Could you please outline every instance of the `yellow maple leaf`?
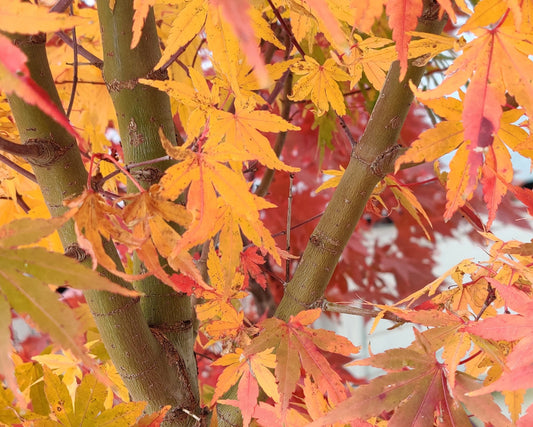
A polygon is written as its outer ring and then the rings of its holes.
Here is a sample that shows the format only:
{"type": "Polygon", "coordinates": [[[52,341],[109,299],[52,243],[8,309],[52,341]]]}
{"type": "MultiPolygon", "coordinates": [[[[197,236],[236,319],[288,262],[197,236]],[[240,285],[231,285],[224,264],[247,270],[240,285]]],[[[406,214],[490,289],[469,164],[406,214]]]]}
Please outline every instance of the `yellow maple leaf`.
{"type": "Polygon", "coordinates": [[[195,37],[196,37],[204,25],[207,15],[207,1],[203,0],[192,0],[188,2],[182,1],[182,8],[177,14],[171,26],[166,47],[159,61],[154,68],[159,68],[165,64],[178,50],[195,37]]]}
{"type": "Polygon", "coordinates": [[[188,69],[192,85],[177,81],[170,80],[166,81],[160,81],[145,79],[139,79],[140,83],[154,87],[165,92],[180,103],[185,105],[190,108],[188,117],[180,117],[186,131],[189,143],[199,135],[206,122],[208,122],[211,114],[215,109],[219,103],[220,98],[216,84],[210,89],[204,76],[198,71],[193,68],[188,69]]]}
{"type": "Polygon", "coordinates": [[[330,104],[337,114],[342,115],[346,114],[346,109],[343,95],[338,85],[337,81],[348,81],[352,78],[336,64],[334,59],[330,58],[321,66],[313,57],[306,56],[304,60],[292,65],[291,70],[298,75],[303,75],[293,87],[293,93],[288,98],[294,101],[298,101],[306,99],[310,96],[311,100],[315,106],[318,116],[325,114],[329,109],[330,104]]]}
{"type": "Polygon", "coordinates": [[[48,7],[34,4],[20,0],[0,1],[0,29],[8,33],[31,34],[37,34],[40,32],[52,32],[70,28],[85,23],[85,19],[77,16],[70,16],[66,14],[54,13],[50,13],[48,7]]]}
{"type": "MultiPolygon", "coordinates": [[[[231,215],[232,220],[237,222],[242,231],[255,243],[260,247],[272,253],[275,259],[279,260],[272,239],[260,221],[259,210],[274,206],[252,194],[248,184],[243,177],[240,169],[234,171],[228,163],[227,149],[218,150],[220,146],[213,144],[202,143],[201,151],[195,153],[185,147],[172,147],[160,131],[164,147],[170,155],[182,161],[170,167],[161,181],[161,195],[173,201],[187,189],[187,209],[194,215],[191,225],[173,249],[172,254],[176,255],[198,244],[202,243],[220,231],[229,219],[227,215],[231,215]]],[[[235,249],[240,245],[229,245],[235,249]]],[[[226,251],[225,256],[230,256],[226,251]]]]}
{"type": "Polygon", "coordinates": [[[391,44],[392,40],[376,37],[371,37],[364,40],[359,35],[354,34],[355,43],[352,46],[348,54],[343,56],[342,61],[347,68],[351,77],[350,86],[353,87],[360,81],[363,71],[370,82],[376,89],[381,90],[385,80],[386,75],[391,63],[397,58],[396,49],[381,49],[384,47],[391,44]]]}
{"type": "Polygon", "coordinates": [[[212,113],[209,132],[209,137],[206,147],[210,147],[214,144],[218,145],[217,151],[224,152],[227,160],[236,160],[240,161],[257,160],[269,168],[295,172],[300,169],[288,166],[278,159],[269,142],[259,131],[268,132],[281,132],[291,130],[299,130],[299,127],[295,126],[278,116],[266,111],[256,110],[236,104],[236,110],[234,114],[223,111],[217,110],[212,113]]]}
{"type": "Polygon", "coordinates": [[[345,169],[341,166],[340,165],[340,170],[323,170],[322,173],[326,175],[331,175],[332,177],[319,186],[315,191],[317,193],[326,189],[331,188],[336,188],[338,185],[344,173],[345,169]]]}

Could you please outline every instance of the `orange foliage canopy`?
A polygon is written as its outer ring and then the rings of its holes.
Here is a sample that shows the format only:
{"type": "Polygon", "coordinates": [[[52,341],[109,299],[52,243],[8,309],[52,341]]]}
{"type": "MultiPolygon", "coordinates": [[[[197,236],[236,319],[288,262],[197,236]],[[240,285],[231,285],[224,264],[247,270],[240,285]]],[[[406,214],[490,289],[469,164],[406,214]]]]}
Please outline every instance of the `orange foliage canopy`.
{"type": "MultiPolygon", "coordinates": [[[[20,140],[7,98],[17,97],[43,111],[77,139],[89,173],[86,191],[64,202],[66,214],[49,220],[43,198],[23,158],[12,155],[0,157],[0,371],[8,387],[0,387],[0,423],[108,424],[119,418],[130,425],[159,425],[169,407],[143,417],[144,402],[130,402],[127,390],[102,344],[89,310],[80,295],[59,301],[54,290],[57,286],[110,292],[137,299],[143,294],[119,285],[94,271],[100,266],[129,283],[152,275],[178,293],[195,296],[198,329],[195,351],[211,355],[212,363],[200,360],[200,396],[204,406],[230,405],[239,409],[244,426],[256,421],[263,425],[469,425],[471,415],[493,425],[533,425],[533,410],[522,411],[525,392],[533,383],[532,333],[533,313],[533,243],[501,240],[489,231],[499,212],[508,212],[510,192],[533,213],[532,191],[516,186],[511,151],[533,160],[531,119],[533,112],[532,1],[484,0],[477,2],[438,0],[439,16],[449,20],[447,34],[435,35],[415,31],[427,2],[420,0],[357,1],[353,0],[178,0],[171,2],[134,0],[131,33],[125,34],[132,50],[140,45],[144,28],[154,12],[163,53],[154,70],[168,73],[169,79],[157,80],[155,72],[127,84],[167,93],[181,144],[176,146],[162,131],[139,144],[161,144],[168,156],[146,162],[171,161],[157,184],[144,188],[130,166],[123,163],[121,147],[105,138],[117,125],[117,114],[98,68],[72,66],[72,51],[61,39],[75,26],[78,44],[94,57],[101,56],[102,45],[96,9],[74,1],[71,14],[51,12],[47,6],[15,0],[0,3],[0,150],[15,154],[20,140]],[[401,80],[410,66],[429,68],[421,90],[407,80],[417,99],[401,135],[402,153],[396,161],[394,173],[384,177],[369,197],[364,218],[346,248],[325,298],[285,322],[269,316],[297,266],[315,221],[327,205],[328,195],[342,181],[352,146],[364,130],[375,102],[389,95],[380,91],[392,62],[399,61],[401,80]],[[360,349],[343,336],[310,326],[332,302],[358,299],[381,311],[369,312],[351,306],[343,310],[420,325],[411,344],[351,363],[381,368],[387,373],[361,386],[342,366],[360,349]],[[460,222],[459,212],[474,226],[469,236],[490,245],[486,261],[464,260],[435,280],[431,274],[433,249],[428,243],[438,234],[449,236],[460,222]],[[50,66],[63,103],[74,102],[69,119],[30,76],[25,55],[5,34],[47,34],[50,66]],[[54,231],[73,219],[78,246],[92,259],[92,269],[64,256],[54,231]],[[40,349],[28,342],[13,342],[9,333],[13,317],[23,316],[44,333],[40,349]],[[381,220],[386,214],[399,230],[395,243],[364,245],[363,233],[381,220]],[[511,419],[505,417],[489,392],[502,391],[511,419]],[[398,287],[393,292],[383,276],[393,273],[398,287]],[[120,251],[120,260],[108,255],[109,241],[120,251]],[[438,160],[452,152],[447,171],[438,160]],[[79,84],[74,98],[70,98],[75,78],[79,84]],[[133,254],[144,269],[134,270],[133,254]]],[[[116,2],[101,0],[97,7],[113,10],[116,2]]]]}

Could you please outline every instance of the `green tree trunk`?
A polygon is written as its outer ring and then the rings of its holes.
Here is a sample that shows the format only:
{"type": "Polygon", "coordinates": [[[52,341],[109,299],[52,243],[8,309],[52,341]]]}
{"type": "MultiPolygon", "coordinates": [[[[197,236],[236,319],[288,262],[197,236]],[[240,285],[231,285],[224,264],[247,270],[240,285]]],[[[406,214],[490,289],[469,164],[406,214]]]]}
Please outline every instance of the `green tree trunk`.
{"type": "MultiPolygon", "coordinates": [[[[89,291],[85,295],[107,350],[134,400],[148,401],[147,411],[155,411],[166,405],[172,406],[165,425],[185,426],[192,425],[197,421],[188,413],[200,413],[199,409],[196,363],[193,351],[194,338],[192,327],[182,328],[183,323],[190,324],[193,312],[189,298],[170,292],[169,288],[152,279],[136,285],[147,294],[141,305],[140,298],[132,299],[105,292],[89,291]],[[177,363],[176,354],[180,354],[181,362],[177,363]]],[[[114,13],[109,10],[108,1],[103,1],[100,9],[105,52],[113,52],[112,60],[105,56],[104,74],[116,107],[127,162],[137,162],[151,159],[164,155],[157,133],[160,126],[171,140],[175,140],[169,101],[165,95],[153,89],[137,86],[127,89],[121,85],[130,83],[140,76],[146,76],[158,59],[159,50],[153,13],[147,23],[138,49],[131,52],[121,30],[131,34],[132,1],[120,1],[114,13]],[[117,23],[114,16],[120,16],[121,20],[117,23]]],[[[87,176],[76,141],[59,125],[44,113],[15,96],[10,96],[9,101],[23,143],[37,145],[42,148],[44,158],[32,160],[32,167],[52,216],[60,215],[67,209],[62,205],[65,199],[83,193],[87,180],[87,176]]],[[[28,68],[33,79],[46,91],[57,106],[63,110],[48,64],[43,36],[19,38],[16,42],[28,57],[28,68]]],[[[72,221],[60,229],[60,238],[66,251],[77,241],[72,221]]],[[[108,253],[118,260],[116,251],[112,244],[107,244],[108,253]]],[[[131,287],[127,282],[102,272],[121,285],[131,287]]],[[[161,170],[168,165],[160,164],[161,170]]]]}

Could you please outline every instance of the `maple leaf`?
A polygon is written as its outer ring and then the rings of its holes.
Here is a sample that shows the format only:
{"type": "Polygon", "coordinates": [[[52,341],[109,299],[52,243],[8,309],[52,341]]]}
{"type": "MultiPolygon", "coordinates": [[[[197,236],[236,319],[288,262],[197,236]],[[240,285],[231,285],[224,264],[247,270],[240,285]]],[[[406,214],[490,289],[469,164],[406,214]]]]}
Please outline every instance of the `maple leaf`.
{"type": "Polygon", "coordinates": [[[272,425],[279,426],[284,424],[296,427],[306,427],[309,423],[309,419],[306,417],[296,409],[290,408],[283,417],[282,412],[281,404],[277,403],[273,405],[264,402],[260,402],[255,408],[253,415],[257,420],[260,425],[272,425]]]}
{"type": "Polygon", "coordinates": [[[123,243],[136,247],[140,246],[141,241],[133,237],[124,226],[120,224],[119,219],[121,215],[118,209],[109,205],[101,195],[89,189],[77,197],[68,201],[67,206],[73,210],[68,214],[74,218],[76,226],[76,230],[79,245],[91,255],[94,269],[98,263],[115,274],[123,276],[114,260],[107,254],[103,243],[102,238],[108,240],[115,239],[123,243]]]}
{"type": "Polygon", "coordinates": [[[244,276],[237,272],[233,271],[231,275],[226,274],[227,266],[222,263],[214,248],[212,242],[209,249],[207,261],[207,266],[211,284],[210,288],[203,289],[197,294],[202,298],[201,303],[197,305],[197,315],[199,320],[207,324],[206,331],[213,339],[207,344],[210,345],[218,339],[231,337],[235,337],[238,333],[242,326],[243,313],[238,313],[234,304],[238,300],[246,296],[246,292],[242,292],[244,280],[244,276]]]}
{"type": "Polygon", "coordinates": [[[141,242],[136,249],[136,253],[146,266],[148,271],[178,292],[190,293],[190,286],[181,287],[182,281],[175,275],[169,276],[167,272],[163,269],[158,258],[158,253],[168,259],[171,266],[175,271],[180,271],[193,279],[203,287],[207,287],[203,280],[190,255],[185,251],[173,253],[173,249],[178,243],[181,237],[177,231],[169,225],[169,222],[182,226],[188,226],[191,221],[191,215],[183,206],[161,198],[158,194],[159,185],[153,185],[149,191],[145,191],[122,198],[129,201],[122,213],[122,218],[127,226],[131,227],[133,238],[141,242]]]}
{"type": "Polygon", "coordinates": [[[338,66],[332,58],[327,59],[322,66],[313,57],[307,56],[302,60],[291,66],[291,70],[298,75],[303,75],[294,86],[292,95],[288,98],[294,101],[305,100],[309,95],[315,107],[317,116],[325,114],[329,109],[329,104],[333,108],[338,115],[344,115],[346,111],[343,95],[337,83],[339,81],[347,81],[351,79],[349,75],[338,66]]]}
{"type": "Polygon", "coordinates": [[[253,247],[250,247],[241,253],[240,258],[240,265],[241,271],[245,276],[245,280],[243,286],[245,290],[248,286],[250,276],[255,281],[265,290],[267,285],[266,278],[260,266],[265,263],[265,258],[257,253],[257,249],[253,247]]]}
{"type": "Polygon", "coordinates": [[[342,31],[342,27],[335,15],[334,15],[330,6],[326,0],[303,0],[310,8],[314,16],[323,23],[324,32],[330,35],[330,39],[339,50],[345,50],[348,45],[347,39],[342,31]]]}
{"type": "MultiPolygon", "coordinates": [[[[30,34],[37,34],[41,32],[52,32],[71,28],[77,25],[82,25],[87,23],[84,18],[77,16],[71,16],[64,14],[50,12],[48,7],[40,5],[29,3],[22,0],[12,0],[0,3],[0,29],[7,33],[30,34]]],[[[5,59],[10,59],[6,52],[2,46],[2,50],[6,55],[5,59]]]]}
{"type": "MultiPolygon", "coordinates": [[[[470,104],[479,113],[474,122],[465,124],[472,127],[472,135],[476,133],[475,129],[480,127],[484,117],[492,127],[496,119],[497,107],[489,104],[496,102],[502,103],[502,97],[506,90],[530,113],[533,109],[533,86],[527,76],[533,69],[533,64],[528,57],[528,52],[532,52],[529,42],[520,34],[505,26],[498,26],[497,28],[480,30],[478,37],[464,46],[462,55],[447,69],[445,80],[435,89],[424,92],[412,87],[415,94],[418,98],[423,100],[439,97],[455,91],[473,75],[474,92],[488,91],[482,98],[487,104],[472,96],[470,104]]],[[[463,116],[468,115],[468,112],[463,112],[463,116]]]]}
{"type": "Polygon", "coordinates": [[[37,85],[31,77],[25,64],[27,60],[26,55],[5,36],[0,33],[0,50],[4,53],[0,57],[0,87],[6,94],[15,94],[29,104],[36,106],[62,126],[76,138],[81,139],[79,135],[69,122],[63,113],[50,98],[47,92],[37,85]]]}
{"type": "Polygon", "coordinates": [[[397,57],[396,52],[390,49],[381,49],[391,43],[389,39],[374,37],[370,37],[364,40],[361,36],[354,34],[355,43],[351,46],[349,54],[343,56],[342,61],[348,68],[349,73],[351,77],[349,86],[353,87],[360,81],[363,71],[370,82],[377,90],[381,90],[385,81],[386,74],[391,64],[397,57]]]}
{"type": "Polygon", "coordinates": [[[340,377],[331,367],[326,358],[317,349],[343,354],[347,356],[358,351],[348,340],[329,331],[321,330],[313,330],[307,327],[320,316],[321,309],[316,309],[301,312],[287,323],[275,318],[264,320],[260,325],[263,330],[245,350],[244,354],[249,355],[257,353],[273,347],[276,355],[276,363],[275,370],[281,401],[281,415],[283,420],[286,416],[290,399],[300,377],[301,367],[313,379],[322,393],[327,393],[330,402],[337,403],[343,400],[346,396],[340,377]]]}
{"type": "Polygon", "coordinates": [[[196,37],[204,25],[207,15],[207,0],[192,0],[188,2],[183,2],[184,4],[172,23],[166,46],[159,61],[155,67],[156,69],[162,66],[183,46],[195,37],[196,37]]]}
{"type": "Polygon", "coordinates": [[[216,402],[228,404],[232,404],[243,410],[243,418],[245,410],[249,422],[253,409],[257,405],[258,389],[259,384],[264,392],[275,401],[279,402],[279,396],[276,384],[276,380],[271,371],[275,365],[275,356],[270,349],[250,355],[245,354],[242,349],[238,348],[235,353],[230,353],[223,356],[214,362],[213,365],[218,366],[225,366],[217,381],[217,385],[212,400],[212,405],[216,402]],[[239,382],[238,391],[239,402],[218,400],[231,386],[239,382]],[[242,404],[246,401],[246,405],[242,404]]]}
{"type": "Polygon", "coordinates": [[[402,80],[407,70],[407,59],[408,47],[411,36],[409,32],[415,29],[418,23],[418,18],[422,15],[423,4],[422,0],[393,0],[386,3],[386,12],[389,18],[389,25],[392,30],[392,38],[396,43],[396,47],[398,54],[398,58],[400,62],[400,80],[402,80]]]}
{"type": "Polygon", "coordinates": [[[250,11],[251,7],[249,2],[245,0],[213,0],[212,5],[220,8],[222,15],[232,28],[250,65],[254,68],[254,72],[261,86],[266,86],[268,82],[268,75],[263,58],[261,56],[251,22],[250,11]]]}
{"type": "Polygon", "coordinates": [[[270,132],[282,132],[292,130],[299,130],[300,128],[291,124],[280,117],[266,111],[253,110],[236,103],[236,110],[234,114],[218,110],[212,112],[208,140],[206,145],[209,146],[214,143],[218,144],[217,151],[226,150],[227,159],[240,161],[257,160],[269,168],[294,172],[298,172],[298,168],[288,166],[278,159],[266,138],[257,131],[270,132]]]}
{"type": "Polygon", "coordinates": [[[134,49],[136,47],[140,40],[144,23],[151,7],[155,6],[156,0],[134,0],[133,9],[135,11],[133,17],[132,34],[132,38],[130,46],[130,49],[134,49]]]}
{"type": "Polygon", "coordinates": [[[337,405],[331,412],[310,424],[310,427],[315,427],[328,425],[334,422],[347,422],[360,419],[366,420],[372,416],[376,416],[385,411],[394,411],[389,421],[389,426],[425,426],[434,422],[436,413],[445,425],[466,425],[470,422],[468,416],[460,404],[451,396],[447,386],[445,367],[436,360],[434,352],[427,348],[424,339],[417,335],[417,341],[408,348],[390,350],[361,361],[353,362],[358,365],[370,365],[387,370],[390,373],[371,380],[369,384],[358,387],[349,398],[337,405]]]}
{"type": "MultiPolygon", "coordinates": [[[[478,173],[482,173],[483,192],[485,201],[489,210],[489,217],[487,221],[487,228],[491,225],[495,217],[497,209],[503,198],[513,177],[510,155],[505,145],[517,150],[520,145],[518,138],[523,138],[528,135],[524,130],[514,124],[521,114],[519,110],[504,111],[498,124],[498,131],[490,139],[489,145],[481,150],[473,147],[471,141],[465,139],[464,126],[465,121],[463,105],[460,100],[452,98],[446,98],[439,100],[425,100],[426,105],[445,120],[437,123],[435,127],[424,131],[405,153],[397,159],[395,167],[397,171],[402,164],[432,161],[458,148],[450,164],[450,170],[446,184],[447,190],[447,202],[445,218],[449,219],[457,209],[461,208],[470,198],[478,180],[478,173]]],[[[474,120],[466,118],[471,122],[474,120]]]]}
{"type": "Polygon", "coordinates": [[[372,26],[377,18],[381,16],[383,11],[383,7],[386,3],[386,0],[351,0],[350,6],[355,12],[354,26],[362,33],[370,33],[372,26]]]}
{"type": "Polygon", "coordinates": [[[182,117],[187,135],[188,139],[187,143],[191,143],[192,139],[200,135],[201,130],[210,120],[211,113],[215,110],[220,101],[218,87],[214,86],[210,89],[204,76],[198,71],[193,68],[189,68],[188,70],[191,81],[193,87],[182,82],[170,80],[168,81],[162,81],[143,79],[139,79],[139,83],[149,85],[167,93],[170,96],[176,99],[182,104],[190,108],[191,110],[186,118],[182,117]]]}

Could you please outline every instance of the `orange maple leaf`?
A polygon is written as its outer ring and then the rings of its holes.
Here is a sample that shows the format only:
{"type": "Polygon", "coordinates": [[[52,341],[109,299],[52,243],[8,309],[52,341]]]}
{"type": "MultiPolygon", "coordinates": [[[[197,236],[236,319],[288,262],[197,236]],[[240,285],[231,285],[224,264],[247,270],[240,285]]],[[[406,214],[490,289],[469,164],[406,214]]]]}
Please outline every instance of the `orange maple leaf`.
{"type": "Polygon", "coordinates": [[[409,32],[415,29],[418,23],[418,18],[422,15],[423,4],[422,0],[393,0],[386,3],[386,11],[389,18],[389,24],[393,32],[392,37],[395,42],[401,69],[400,76],[400,80],[402,80],[407,70],[408,47],[411,36],[409,32]]]}
{"type": "Polygon", "coordinates": [[[325,357],[319,352],[318,348],[328,351],[346,355],[358,352],[358,349],[345,338],[338,336],[330,331],[312,329],[307,326],[315,321],[321,313],[320,308],[301,312],[287,323],[275,318],[267,319],[260,324],[263,330],[245,350],[245,354],[250,355],[274,347],[276,355],[276,366],[275,371],[281,398],[282,410],[281,408],[282,419],[286,416],[290,399],[300,377],[300,369],[303,368],[307,374],[311,376],[320,389],[322,393],[327,393],[329,400],[333,403],[337,403],[345,399],[346,395],[339,375],[333,370],[325,357]]]}

